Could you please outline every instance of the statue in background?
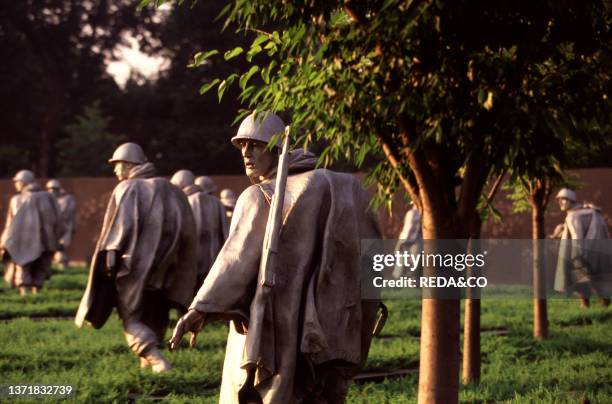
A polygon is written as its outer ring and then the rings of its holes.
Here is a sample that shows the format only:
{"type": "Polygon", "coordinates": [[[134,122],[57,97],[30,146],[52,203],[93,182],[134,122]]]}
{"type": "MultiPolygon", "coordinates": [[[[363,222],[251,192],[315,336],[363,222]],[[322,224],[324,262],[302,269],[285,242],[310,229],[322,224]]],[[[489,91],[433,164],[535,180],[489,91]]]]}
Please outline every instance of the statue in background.
{"type": "Polygon", "coordinates": [[[230,189],[225,189],[221,190],[220,197],[221,202],[225,208],[228,220],[231,220],[236,203],[236,197],[234,192],[230,189]]]}
{"type": "Polygon", "coordinates": [[[42,288],[44,283],[51,275],[51,263],[53,255],[59,248],[59,238],[64,233],[59,219],[60,215],[58,206],[53,196],[43,190],[35,180],[33,172],[26,170],[20,170],[13,179],[15,187],[19,193],[11,198],[4,230],[0,239],[0,249],[2,253],[2,259],[5,264],[5,279],[10,287],[17,287],[21,295],[26,295],[29,289],[35,295],[42,288]]]}
{"type": "Polygon", "coordinates": [[[590,296],[594,293],[600,297],[602,305],[609,306],[612,293],[612,255],[607,224],[601,213],[600,209],[590,204],[580,204],[576,202],[576,193],[572,190],[565,188],[560,190],[556,197],[561,210],[567,213],[563,228],[556,227],[561,233],[561,241],[556,271],[554,287],[556,291],[578,294],[582,307],[590,307],[590,296]]]}
{"type": "MultiPolygon", "coordinates": [[[[420,254],[423,248],[421,215],[416,206],[412,203],[411,209],[406,212],[403,226],[398,237],[398,241],[395,247],[395,251],[408,252],[409,254],[416,255],[420,254]]],[[[399,278],[402,276],[410,275],[412,277],[418,278],[421,272],[420,268],[413,272],[405,273],[404,268],[397,265],[393,272],[393,278],[399,278]]]]}
{"type": "Polygon", "coordinates": [[[77,227],[77,214],[76,203],[74,197],[66,192],[61,186],[60,182],[56,179],[52,179],[46,182],[47,191],[54,196],[58,204],[60,216],[59,216],[63,232],[63,233],[59,240],[59,250],[55,255],[56,261],[60,263],[64,269],[68,267],[69,259],[68,252],[72,239],[77,227]]]}
{"type": "Polygon", "coordinates": [[[217,186],[211,178],[207,176],[198,176],[195,180],[195,185],[199,186],[205,194],[211,195],[215,194],[217,190],[217,186]]]}
{"type": "Polygon", "coordinates": [[[193,215],[186,196],[166,179],[155,175],[155,169],[152,163],[148,162],[141,147],[133,143],[125,143],[117,148],[109,162],[114,165],[114,171],[120,182],[114,189],[107,207],[102,228],[91,263],[88,283],[74,322],[80,327],[87,321],[95,328],[102,328],[115,306],[122,321],[126,340],[133,352],[140,357],[140,368],[150,368],[155,372],[164,372],[171,368],[170,363],[161,355],[160,348],[169,320],[169,310],[173,307],[184,311],[193,297],[197,274],[196,259],[197,243],[193,215]]]}
{"type": "Polygon", "coordinates": [[[192,209],[195,221],[195,227],[198,240],[198,276],[197,289],[201,285],[205,278],[228,235],[229,226],[225,214],[225,209],[219,200],[214,196],[203,192],[201,188],[195,184],[195,178],[193,173],[188,170],[178,170],[171,179],[171,182],[186,194],[192,209]]]}

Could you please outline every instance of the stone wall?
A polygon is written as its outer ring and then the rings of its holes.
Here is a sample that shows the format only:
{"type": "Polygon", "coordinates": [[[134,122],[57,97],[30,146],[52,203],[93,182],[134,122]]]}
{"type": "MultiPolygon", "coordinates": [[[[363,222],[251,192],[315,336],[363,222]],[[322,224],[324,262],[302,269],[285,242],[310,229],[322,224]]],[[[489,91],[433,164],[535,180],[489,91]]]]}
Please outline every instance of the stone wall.
{"type": "MultiPolygon", "coordinates": [[[[110,195],[117,182],[116,178],[59,178],[65,190],[74,195],[78,206],[79,226],[70,251],[71,259],[77,263],[84,264],[93,252],[96,239],[99,233],[105,209],[110,195]]],[[[572,171],[580,184],[580,188],[577,192],[579,202],[588,201],[601,207],[609,225],[612,224],[612,169],[586,169],[572,171]]],[[[482,238],[531,238],[531,220],[530,213],[513,214],[510,200],[505,199],[507,192],[500,190],[494,201],[495,208],[501,212],[502,218],[500,222],[488,221],[483,225],[482,238]]],[[[386,238],[395,238],[400,232],[407,206],[403,196],[398,194],[395,199],[393,214],[389,215],[384,209],[380,209],[379,218],[386,238]]],[[[238,195],[251,184],[245,176],[212,176],[219,189],[230,188],[238,195]]],[[[9,199],[15,192],[12,181],[4,178],[0,183],[0,215],[3,226],[9,199]]],[[[562,223],[564,216],[552,199],[546,217],[546,231],[549,235],[557,224],[562,223]]],[[[44,178],[40,183],[45,184],[44,178]]]]}

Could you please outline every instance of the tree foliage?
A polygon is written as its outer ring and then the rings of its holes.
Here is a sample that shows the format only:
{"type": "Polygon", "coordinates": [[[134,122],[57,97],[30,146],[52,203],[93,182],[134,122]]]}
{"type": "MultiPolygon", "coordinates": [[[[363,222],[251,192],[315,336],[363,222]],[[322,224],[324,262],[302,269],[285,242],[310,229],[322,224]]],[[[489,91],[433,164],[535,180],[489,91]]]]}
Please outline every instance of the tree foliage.
{"type": "Polygon", "coordinates": [[[125,136],[109,133],[109,118],[104,116],[100,108],[100,104],[97,100],[91,105],[85,107],[82,113],[76,117],[76,121],[65,127],[66,136],[59,141],[56,146],[58,158],[59,176],[70,177],[97,176],[101,173],[112,174],[108,160],[117,146],[124,141],[125,136]]]}
{"type": "Polygon", "coordinates": [[[400,184],[420,185],[410,172],[408,162],[413,151],[422,150],[427,161],[437,160],[436,166],[431,166],[433,185],[447,187],[449,195],[456,184],[452,176],[464,169],[469,158],[478,155],[479,164],[498,170],[506,166],[514,166],[516,172],[534,172],[539,162],[528,153],[536,148],[543,157],[549,149],[563,149],[563,136],[600,136],[602,128],[609,132],[608,68],[609,29],[606,10],[596,2],[564,1],[511,2],[461,1],[390,1],[312,2],[240,1],[230,3],[223,12],[227,21],[259,34],[249,46],[197,54],[193,65],[221,58],[242,58],[252,64],[240,74],[234,73],[210,79],[203,92],[216,87],[219,98],[233,85],[241,88],[240,98],[252,108],[291,111],[293,125],[301,131],[294,138],[296,144],[307,144],[323,137],[329,145],[321,154],[321,163],[327,164],[343,155],[361,165],[368,155],[386,156],[371,172],[386,197],[400,184]],[[274,30],[260,30],[267,26],[278,27],[274,30]]]}
{"type": "MultiPolygon", "coordinates": [[[[10,141],[11,145],[23,151],[30,151],[26,163],[20,168],[33,168],[40,175],[53,174],[55,158],[52,145],[62,136],[61,129],[86,105],[96,99],[107,100],[118,94],[119,90],[113,80],[106,71],[106,61],[113,58],[113,49],[124,40],[122,34],[128,30],[137,34],[142,34],[150,23],[150,9],[136,15],[136,4],[130,0],[108,1],[78,0],[22,0],[4,2],[0,10],[0,56],[3,62],[0,68],[0,119],[3,123],[3,141],[10,141]]],[[[14,168],[3,165],[0,170],[5,175],[14,168]]],[[[145,41],[147,36],[141,35],[141,40],[145,41]]]]}

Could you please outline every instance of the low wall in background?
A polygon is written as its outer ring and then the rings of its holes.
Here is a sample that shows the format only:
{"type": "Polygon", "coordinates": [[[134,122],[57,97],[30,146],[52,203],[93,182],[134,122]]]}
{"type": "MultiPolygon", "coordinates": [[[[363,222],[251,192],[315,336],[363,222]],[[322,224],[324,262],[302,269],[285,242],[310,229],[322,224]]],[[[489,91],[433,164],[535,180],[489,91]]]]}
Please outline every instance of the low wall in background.
{"type": "MultiPolygon", "coordinates": [[[[75,197],[78,210],[78,228],[69,252],[72,261],[81,264],[85,263],[92,253],[100,230],[106,206],[111,193],[117,182],[116,178],[80,177],[78,178],[59,178],[64,189],[75,197]]],[[[609,225],[612,225],[612,169],[585,169],[570,172],[577,177],[581,187],[577,192],[579,202],[588,201],[601,207],[609,225]]],[[[482,238],[531,238],[531,213],[512,214],[511,202],[506,198],[507,192],[500,190],[493,204],[502,214],[502,220],[497,222],[489,220],[483,224],[482,238]]],[[[379,212],[379,217],[385,238],[395,238],[400,233],[404,215],[408,207],[403,196],[398,193],[395,198],[392,214],[381,208],[379,212]]],[[[242,175],[233,176],[211,176],[220,190],[224,188],[230,188],[238,195],[250,185],[248,178],[242,175]]],[[[11,179],[1,179],[0,184],[0,215],[3,227],[9,200],[16,193],[11,179]]],[[[556,225],[563,222],[564,216],[553,199],[551,201],[545,220],[547,234],[551,233],[556,225]]],[[[46,179],[39,179],[40,184],[44,185],[46,179]]]]}

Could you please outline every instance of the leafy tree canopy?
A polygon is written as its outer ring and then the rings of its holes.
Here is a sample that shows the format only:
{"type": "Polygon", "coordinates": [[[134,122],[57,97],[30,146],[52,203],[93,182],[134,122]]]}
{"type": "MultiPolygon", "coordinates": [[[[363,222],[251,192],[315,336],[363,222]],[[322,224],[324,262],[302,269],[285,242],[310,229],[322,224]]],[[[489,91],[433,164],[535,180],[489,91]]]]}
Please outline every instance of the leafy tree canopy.
{"type": "MultiPolygon", "coordinates": [[[[251,0],[230,2],[223,12],[228,24],[237,23],[241,29],[260,33],[249,46],[197,54],[193,64],[205,64],[209,60],[243,58],[251,65],[240,74],[233,73],[212,79],[201,90],[216,88],[219,98],[234,85],[241,89],[241,97],[251,108],[290,111],[294,128],[300,128],[294,138],[296,144],[307,144],[321,138],[327,140],[328,146],[321,154],[321,163],[327,164],[343,155],[362,165],[368,155],[385,156],[370,173],[381,185],[382,194],[388,196],[402,183],[418,201],[420,187],[442,187],[447,195],[453,195],[458,171],[466,186],[470,170],[477,171],[480,184],[491,171],[514,165],[516,172],[533,172],[539,163],[527,152],[563,149],[565,136],[601,136],[602,132],[609,133],[608,59],[609,27],[607,10],[598,2],[566,1],[499,2],[475,1],[330,1],[288,2],[251,0]],[[478,170],[467,163],[474,158],[484,170],[478,170]]],[[[440,207],[458,204],[452,201],[436,201],[440,207]]]]}

